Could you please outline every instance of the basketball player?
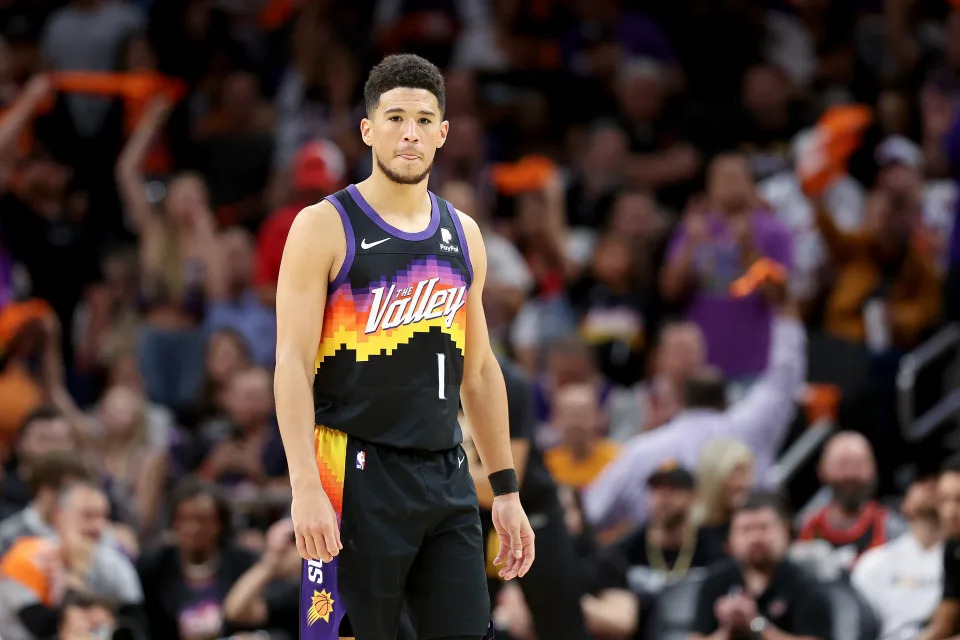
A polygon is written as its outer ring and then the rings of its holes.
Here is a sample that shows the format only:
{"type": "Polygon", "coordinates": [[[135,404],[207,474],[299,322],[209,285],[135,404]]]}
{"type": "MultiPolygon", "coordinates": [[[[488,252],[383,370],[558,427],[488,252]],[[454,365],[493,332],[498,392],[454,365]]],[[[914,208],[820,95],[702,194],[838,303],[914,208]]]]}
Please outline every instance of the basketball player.
{"type": "Polygon", "coordinates": [[[486,270],[485,248],[476,222],[426,189],[435,153],[446,141],[449,125],[444,119],[444,81],[437,67],[415,55],[388,56],[371,71],[364,89],[367,117],[360,122],[363,141],[372,148],[372,176],[304,209],[295,220],[286,243],[279,276],[277,300],[278,338],[275,387],[278,417],[288,461],[293,494],[292,515],[298,548],[304,560],[301,593],[301,640],[331,640],[352,635],[357,640],[395,640],[404,601],[420,640],[478,640],[490,631],[482,539],[476,492],[466,463],[457,416],[460,403],[473,426],[476,445],[494,491],[493,522],[503,541],[497,558],[503,578],[523,577],[534,561],[534,535],[520,503],[509,441],[505,383],[489,342],[481,299],[486,270]]]}

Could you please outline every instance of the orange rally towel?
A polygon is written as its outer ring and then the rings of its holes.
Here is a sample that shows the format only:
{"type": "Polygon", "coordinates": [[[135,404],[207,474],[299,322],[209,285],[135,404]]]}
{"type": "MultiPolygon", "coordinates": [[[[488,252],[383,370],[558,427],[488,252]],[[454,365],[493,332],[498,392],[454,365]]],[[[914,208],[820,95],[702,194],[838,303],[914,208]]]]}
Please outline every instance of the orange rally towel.
{"type": "Polygon", "coordinates": [[[539,190],[556,171],[556,165],[548,158],[541,156],[531,155],[524,157],[515,163],[498,163],[492,168],[491,177],[493,184],[500,193],[509,196],[514,196],[524,192],[539,190]]]}
{"type": "Polygon", "coordinates": [[[847,163],[851,155],[861,145],[861,135],[873,120],[872,110],[863,104],[833,106],[824,112],[809,137],[800,145],[796,165],[797,174],[805,193],[812,196],[818,195],[847,170],[847,163]]]}
{"type": "Polygon", "coordinates": [[[764,283],[783,284],[786,280],[787,274],[785,268],[777,262],[768,258],[760,258],[753,263],[744,275],[733,282],[730,287],[730,294],[736,298],[741,298],[751,294],[764,283]]]}

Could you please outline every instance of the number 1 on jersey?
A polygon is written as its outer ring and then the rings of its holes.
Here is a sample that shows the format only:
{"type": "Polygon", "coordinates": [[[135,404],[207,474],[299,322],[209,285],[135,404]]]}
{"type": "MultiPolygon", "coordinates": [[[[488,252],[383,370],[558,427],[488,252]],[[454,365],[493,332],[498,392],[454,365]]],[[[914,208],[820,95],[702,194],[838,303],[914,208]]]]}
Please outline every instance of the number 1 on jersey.
{"type": "Polygon", "coordinates": [[[446,400],[445,393],[445,354],[441,353],[437,353],[438,365],[438,391],[439,399],[446,400]]]}

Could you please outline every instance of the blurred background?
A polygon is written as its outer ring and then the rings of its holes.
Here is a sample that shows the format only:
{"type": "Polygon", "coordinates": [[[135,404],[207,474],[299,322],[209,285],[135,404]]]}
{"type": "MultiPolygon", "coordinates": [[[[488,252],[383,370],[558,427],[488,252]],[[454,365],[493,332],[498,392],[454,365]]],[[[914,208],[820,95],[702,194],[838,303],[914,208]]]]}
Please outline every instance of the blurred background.
{"type": "MultiPolygon", "coordinates": [[[[942,539],[955,532],[938,514],[937,471],[959,447],[957,373],[960,307],[960,226],[955,226],[960,155],[960,2],[926,0],[0,0],[0,606],[0,635],[6,640],[136,637],[174,640],[297,638],[299,565],[289,523],[289,488],[273,403],[276,281],[286,235],[299,209],[370,174],[372,157],[358,135],[365,73],[388,52],[425,55],[445,72],[451,141],[436,157],[429,188],[480,222],[490,259],[484,304],[495,350],[523,370],[532,416],[527,438],[550,475],[576,544],[583,616],[592,638],[680,638],[693,628],[699,569],[734,552],[730,518],[753,486],[779,490],[790,504],[792,538],[783,550],[832,590],[834,638],[914,638],[940,599],[942,539]],[[861,559],[908,536],[908,573],[880,580],[861,559]]],[[[503,637],[534,640],[537,629],[518,587],[503,585],[490,572],[496,623],[503,637]]]]}

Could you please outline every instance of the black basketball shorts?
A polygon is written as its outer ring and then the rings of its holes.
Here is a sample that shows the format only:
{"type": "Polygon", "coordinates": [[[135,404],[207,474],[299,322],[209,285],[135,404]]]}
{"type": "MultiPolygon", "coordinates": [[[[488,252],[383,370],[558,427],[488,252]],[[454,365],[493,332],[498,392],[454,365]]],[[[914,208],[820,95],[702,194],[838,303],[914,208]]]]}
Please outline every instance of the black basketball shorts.
{"type": "Polygon", "coordinates": [[[357,640],[396,640],[404,602],[420,640],[450,637],[481,637],[489,630],[490,605],[485,576],[483,540],[475,490],[462,447],[439,452],[401,450],[372,444],[322,426],[316,426],[315,448],[323,485],[339,517],[343,549],[331,563],[304,561],[302,572],[300,612],[300,640],[336,640],[340,636],[355,636],[357,640]]]}

